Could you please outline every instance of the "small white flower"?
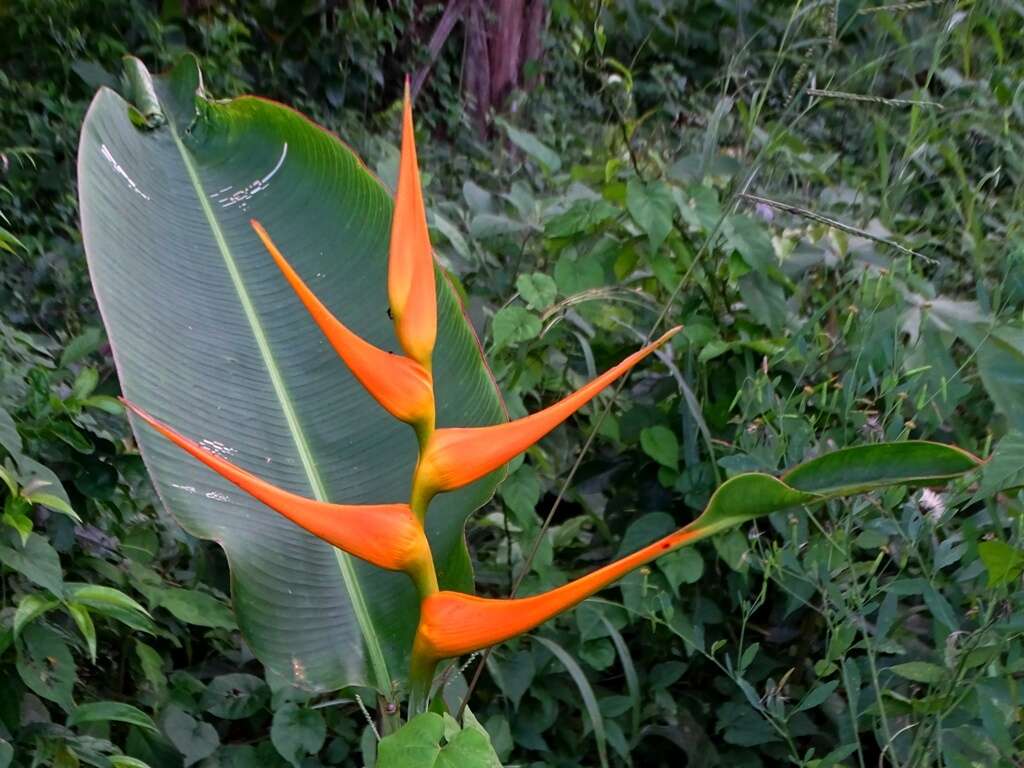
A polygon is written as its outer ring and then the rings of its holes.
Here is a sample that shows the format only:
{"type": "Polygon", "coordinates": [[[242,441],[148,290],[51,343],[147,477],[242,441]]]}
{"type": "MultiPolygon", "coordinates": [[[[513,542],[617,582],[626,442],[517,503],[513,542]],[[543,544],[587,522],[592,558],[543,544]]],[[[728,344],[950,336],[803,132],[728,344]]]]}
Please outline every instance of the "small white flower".
{"type": "Polygon", "coordinates": [[[930,518],[933,523],[938,523],[946,511],[945,503],[941,495],[930,489],[926,488],[921,492],[918,502],[919,509],[930,518]]]}

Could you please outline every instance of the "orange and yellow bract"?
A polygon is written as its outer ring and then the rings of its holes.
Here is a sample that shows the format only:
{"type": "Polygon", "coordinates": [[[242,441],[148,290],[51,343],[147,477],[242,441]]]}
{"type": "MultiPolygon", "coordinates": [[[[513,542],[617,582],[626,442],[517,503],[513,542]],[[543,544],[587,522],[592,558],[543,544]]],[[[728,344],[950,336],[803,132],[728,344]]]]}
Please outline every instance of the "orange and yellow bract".
{"type": "Polygon", "coordinates": [[[430,371],[437,328],[436,290],[433,254],[429,236],[417,162],[409,81],[405,84],[401,151],[389,250],[388,295],[397,337],[405,353],[430,371]]]}
{"type": "Polygon", "coordinates": [[[414,488],[429,497],[438,492],[455,490],[471,483],[500,467],[541,439],[596,396],[600,392],[665,343],[682,328],[676,327],[560,401],[541,411],[510,422],[485,427],[447,428],[438,429],[426,444],[417,467],[414,488]]]}
{"type": "Polygon", "coordinates": [[[328,341],[369,394],[395,418],[428,432],[434,429],[434,395],[431,375],[427,369],[411,358],[390,353],[369,343],[350,330],[333,315],[326,308],[307,286],[279,251],[259,221],[252,220],[251,224],[286,279],[328,341]]]}
{"type": "Polygon", "coordinates": [[[170,441],[228,480],[266,505],[309,532],[336,547],[381,568],[410,573],[416,581],[424,577],[436,587],[429,546],[423,529],[406,503],[351,505],[322,502],[283,490],[257,477],[178,433],[135,404],[122,399],[125,406],[170,441]]]}
{"type": "Polygon", "coordinates": [[[524,633],[565,611],[632,571],[668,553],[712,534],[709,529],[690,530],[683,528],[637,551],[562,586],[543,593],[521,598],[493,599],[449,591],[442,591],[428,596],[421,607],[421,616],[415,641],[417,652],[425,658],[439,660],[458,656],[479,650],[524,633]]]}

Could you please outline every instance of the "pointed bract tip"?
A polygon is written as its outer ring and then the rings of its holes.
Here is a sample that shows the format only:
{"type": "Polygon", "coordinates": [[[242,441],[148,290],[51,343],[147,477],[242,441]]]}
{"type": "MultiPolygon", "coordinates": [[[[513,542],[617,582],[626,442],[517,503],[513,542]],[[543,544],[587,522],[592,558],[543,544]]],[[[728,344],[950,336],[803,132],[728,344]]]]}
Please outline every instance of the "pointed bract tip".
{"type": "Polygon", "coordinates": [[[151,424],[157,423],[156,419],[140,406],[123,396],[118,396],[118,399],[125,408],[144,420],[151,424]]]}
{"type": "Polygon", "coordinates": [[[653,346],[659,347],[664,344],[684,329],[684,326],[680,324],[671,328],[663,334],[658,339],[653,342],[653,346]]]}
{"type": "Polygon", "coordinates": [[[460,428],[441,428],[433,435],[417,466],[414,488],[426,498],[437,492],[454,490],[477,480],[500,467],[541,439],[616,380],[623,376],[639,362],[654,352],[682,329],[680,325],[669,330],[655,341],[646,345],[558,402],[540,411],[516,420],[491,426],[460,428]]]}
{"type": "Polygon", "coordinates": [[[427,224],[416,153],[411,91],[407,88],[404,97],[399,166],[389,246],[388,295],[397,337],[406,354],[429,371],[436,335],[437,317],[436,292],[433,255],[427,224]]]}
{"type": "Polygon", "coordinates": [[[411,136],[413,128],[411,82],[407,76],[405,82],[403,97],[403,118],[402,135],[404,140],[407,133],[411,136]]]}

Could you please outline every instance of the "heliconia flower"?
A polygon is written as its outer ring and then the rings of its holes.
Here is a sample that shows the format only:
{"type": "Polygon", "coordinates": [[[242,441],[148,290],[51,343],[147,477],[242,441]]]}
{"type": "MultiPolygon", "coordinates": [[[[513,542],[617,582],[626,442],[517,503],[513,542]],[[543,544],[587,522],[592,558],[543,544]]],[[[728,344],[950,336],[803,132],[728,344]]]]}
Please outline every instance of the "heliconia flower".
{"type": "Polygon", "coordinates": [[[416,154],[409,80],[405,86],[401,152],[389,247],[388,292],[390,307],[398,339],[406,354],[429,370],[436,337],[437,319],[434,263],[427,225],[416,154]]]}
{"type": "Polygon", "coordinates": [[[414,655],[420,665],[431,667],[435,661],[463,655],[494,645],[526,632],[572,607],[632,571],[672,551],[711,535],[717,531],[713,527],[698,525],[691,524],[631,554],[560,587],[538,595],[509,599],[488,598],[451,591],[442,591],[430,595],[422,602],[420,620],[414,644],[414,655]]]}
{"type": "Polygon", "coordinates": [[[422,365],[406,356],[393,354],[370,344],[350,330],[329,312],[303,281],[279,251],[262,225],[255,219],[250,223],[288,282],[328,341],[369,394],[395,418],[429,432],[434,427],[434,399],[431,374],[422,365]]]}
{"type": "Polygon", "coordinates": [[[409,573],[417,584],[431,592],[437,589],[429,546],[423,529],[407,504],[346,505],[317,501],[281,489],[240,468],[173,430],[138,406],[123,399],[124,405],[170,441],[220,475],[313,535],[340,549],[381,568],[409,573]]]}
{"type": "Polygon", "coordinates": [[[443,428],[434,432],[422,453],[416,470],[413,495],[415,501],[430,497],[438,492],[454,490],[473,482],[501,466],[538,441],[596,396],[601,391],[666,342],[680,330],[679,326],[674,328],[560,401],[537,413],[509,422],[485,427],[443,428]]]}

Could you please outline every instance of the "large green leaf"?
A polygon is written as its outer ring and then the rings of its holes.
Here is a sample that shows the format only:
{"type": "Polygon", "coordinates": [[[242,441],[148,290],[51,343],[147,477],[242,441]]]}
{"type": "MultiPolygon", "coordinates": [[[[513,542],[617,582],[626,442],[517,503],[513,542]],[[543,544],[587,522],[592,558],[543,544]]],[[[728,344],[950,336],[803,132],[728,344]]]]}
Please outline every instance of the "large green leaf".
{"type": "Polygon", "coordinates": [[[703,513],[686,528],[703,538],[777,511],[895,485],[923,485],[939,483],[957,477],[982,466],[981,460],[969,453],[953,446],[925,441],[903,441],[859,446],[833,451],[799,465],[785,472],[780,479],[763,473],[746,473],[730,478],[715,491],[703,513]]]}
{"type": "Polygon", "coordinates": [[[416,716],[398,730],[382,739],[379,743],[377,761],[378,768],[500,768],[501,764],[486,732],[470,711],[466,709],[463,727],[459,725],[451,716],[428,712],[416,716]]]}
{"type": "MultiPolygon", "coordinates": [[[[78,156],[82,229],[93,282],[125,394],[169,424],[279,486],[312,497],[346,504],[406,501],[417,448],[412,430],[388,416],[364,391],[326,343],[250,228],[249,218],[260,219],[290,261],[328,307],[359,334],[384,348],[397,349],[387,305],[386,259],[392,200],[346,145],[290,109],[252,96],[221,103],[204,98],[196,60],[187,56],[167,76],[151,78],[139,62],[129,59],[130,103],[109,89],[99,90],[85,119],[78,156]]],[[[381,571],[331,548],[247,496],[147,429],[137,429],[139,445],[161,498],[188,531],[223,545],[232,567],[233,598],[239,626],[260,660],[296,683],[319,690],[363,683],[386,691],[406,673],[405,659],[417,620],[417,600],[406,575],[381,571]]],[[[434,364],[440,426],[491,424],[504,418],[499,397],[453,290],[438,274],[439,332],[434,364]]],[[[470,591],[473,583],[463,533],[465,517],[494,491],[495,476],[435,500],[427,523],[442,586],[470,591]]]]}
{"type": "Polygon", "coordinates": [[[749,473],[736,476],[726,481],[715,491],[703,513],[687,527],[690,531],[700,531],[701,539],[774,512],[820,501],[823,497],[813,493],[800,491],[769,475],[758,473],[749,473]]]}
{"type": "Polygon", "coordinates": [[[864,445],[834,451],[806,462],[785,473],[782,479],[791,486],[799,490],[830,496],[851,494],[890,485],[924,485],[940,483],[982,466],[982,462],[970,453],[956,447],[927,441],[906,441],[902,442],[864,445]]]}

